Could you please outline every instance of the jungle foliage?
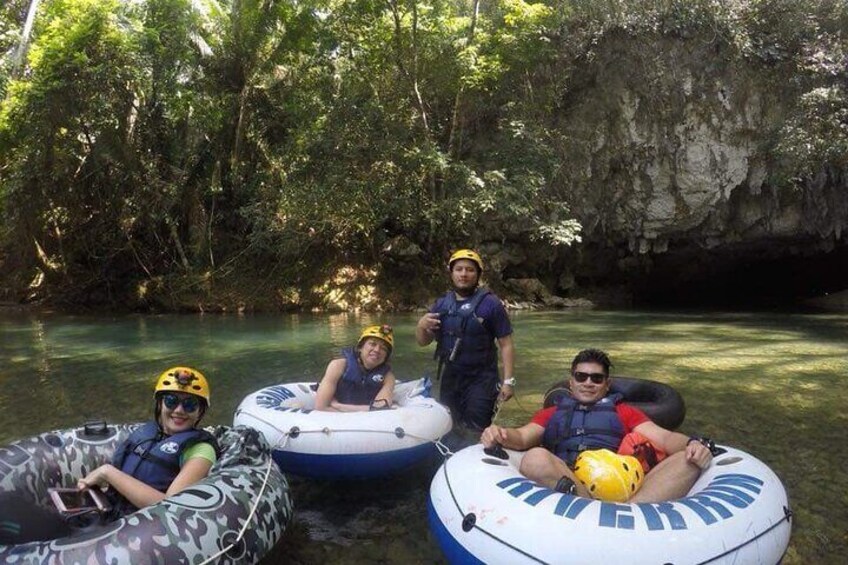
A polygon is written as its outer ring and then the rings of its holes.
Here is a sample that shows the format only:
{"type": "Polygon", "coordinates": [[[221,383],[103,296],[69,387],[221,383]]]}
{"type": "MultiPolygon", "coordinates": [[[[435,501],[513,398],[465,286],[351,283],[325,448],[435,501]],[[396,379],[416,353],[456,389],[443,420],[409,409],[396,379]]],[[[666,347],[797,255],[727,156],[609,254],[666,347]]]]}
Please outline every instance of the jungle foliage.
{"type": "Polygon", "coordinates": [[[0,13],[0,211],[2,221],[0,262],[13,288],[38,283],[38,293],[74,303],[144,303],[146,292],[192,292],[235,277],[255,281],[255,292],[277,292],[280,304],[308,303],[309,289],[347,265],[380,271],[388,248],[404,244],[422,265],[439,265],[449,247],[507,240],[567,246],[581,237],[559,148],[573,141],[555,125],[570,83],[604,36],[613,33],[712,37],[764,65],[789,67],[801,101],[774,147],[785,166],[785,183],[802,182],[825,167],[845,168],[848,149],[848,74],[845,70],[848,9],[840,1],[594,0],[527,2],[519,0],[315,0],[41,0],[30,37],[22,37],[30,1],[9,0],[0,13]]]}

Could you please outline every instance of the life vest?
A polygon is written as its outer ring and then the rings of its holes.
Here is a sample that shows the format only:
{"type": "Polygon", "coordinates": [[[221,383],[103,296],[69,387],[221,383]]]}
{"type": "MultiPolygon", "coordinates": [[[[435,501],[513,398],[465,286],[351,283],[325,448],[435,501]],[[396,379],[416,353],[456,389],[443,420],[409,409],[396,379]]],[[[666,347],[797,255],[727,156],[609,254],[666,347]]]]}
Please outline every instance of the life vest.
{"type": "Polygon", "coordinates": [[[359,361],[358,352],[353,348],[346,348],[341,351],[346,361],[346,368],[336,387],[335,398],[339,403],[359,405],[370,405],[373,401],[383,386],[386,374],[390,372],[391,368],[386,362],[370,370],[365,370],[359,361]]]}
{"type": "Polygon", "coordinates": [[[482,367],[497,366],[497,351],[493,337],[476,316],[477,307],[490,292],[488,289],[478,288],[472,296],[465,300],[457,301],[455,292],[448,291],[437,312],[440,316],[441,324],[439,332],[439,339],[435,357],[445,363],[473,367],[482,367]],[[456,353],[450,358],[456,346],[456,353]]]}
{"type": "Polygon", "coordinates": [[[592,404],[581,404],[570,396],[562,398],[557,405],[557,409],[546,425],[543,437],[543,445],[571,466],[581,451],[589,449],[607,449],[616,452],[625,434],[625,428],[618,415],[615,407],[624,397],[620,394],[616,393],[607,396],[592,404]]]}
{"type": "MultiPolygon", "coordinates": [[[[168,488],[180,471],[180,458],[185,449],[202,442],[211,444],[218,455],[219,451],[217,442],[211,433],[200,429],[193,429],[168,436],[162,432],[156,422],[150,421],[135,430],[113,455],[113,466],[161,492],[166,492],[168,488]]],[[[118,504],[121,508],[122,514],[136,509],[118,494],[118,504]]]]}

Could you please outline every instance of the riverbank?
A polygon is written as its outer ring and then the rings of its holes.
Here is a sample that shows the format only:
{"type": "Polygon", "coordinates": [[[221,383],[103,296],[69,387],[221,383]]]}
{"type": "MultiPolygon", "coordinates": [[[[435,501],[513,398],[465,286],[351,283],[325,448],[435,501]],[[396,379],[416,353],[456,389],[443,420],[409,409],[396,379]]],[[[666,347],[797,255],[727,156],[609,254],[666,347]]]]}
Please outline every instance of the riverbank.
{"type": "MultiPolygon", "coordinates": [[[[392,283],[378,280],[367,272],[341,279],[331,278],[307,288],[287,287],[251,277],[228,277],[224,279],[194,275],[163,277],[141,282],[132,290],[109,295],[72,292],[64,293],[31,286],[24,290],[5,287],[2,294],[8,298],[0,303],[0,311],[54,311],[67,313],[131,312],[144,313],[256,313],[303,312],[325,313],[348,312],[414,312],[426,310],[435,298],[446,292],[447,284],[428,284],[421,280],[392,283]]],[[[490,287],[503,301],[509,310],[547,310],[604,307],[626,307],[632,303],[625,289],[597,290],[582,296],[555,296],[538,279],[508,279],[490,287]]]]}
{"type": "MultiPolygon", "coordinates": [[[[46,311],[75,314],[96,313],[238,313],[262,313],[419,312],[428,308],[436,298],[445,292],[448,284],[441,271],[420,275],[379,276],[371,270],[346,268],[322,279],[310,276],[309,283],[294,285],[270,277],[247,273],[222,277],[210,273],[174,275],[143,280],[128,288],[88,292],[66,287],[48,287],[36,282],[23,287],[0,281],[0,312],[46,311]]],[[[662,307],[663,302],[640,302],[631,288],[623,284],[591,287],[572,286],[562,295],[553,293],[548,285],[536,278],[499,278],[496,274],[483,282],[512,310],[561,310],[577,308],[628,309],[636,307],[662,307]]],[[[708,302],[700,306],[707,309],[737,311],[785,309],[848,312],[848,289],[812,298],[790,296],[769,301],[737,299],[727,304],[708,302]]],[[[693,296],[687,308],[699,308],[698,296],[693,296]]]]}
{"type": "MultiPolygon", "coordinates": [[[[77,303],[43,297],[19,302],[0,301],[0,313],[112,314],[116,313],[165,314],[234,314],[304,313],[329,314],[337,313],[424,312],[445,289],[433,290],[430,296],[416,303],[374,295],[369,287],[353,287],[345,289],[337,289],[321,299],[301,302],[280,300],[281,293],[262,295],[230,288],[221,292],[183,293],[172,295],[153,295],[142,301],[129,301],[118,303],[77,303]]],[[[576,309],[628,309],[638,307],[625,289],[600,289],[575,297],[562,297],[549,294],[541,296],[493,289],[509,311],[550,311],[576,309]]],[[[799,300],[795,303],[747,308],[742,310],[768,311],[780,308],[801,311],[845,313],[848,309],[848,290],[810,299],[799,300]]],[[[726,310],[722,308],[708,308],[707,310],[726,310]]],[[[729,311],[742,311],[730,307],[729,311]]]]}

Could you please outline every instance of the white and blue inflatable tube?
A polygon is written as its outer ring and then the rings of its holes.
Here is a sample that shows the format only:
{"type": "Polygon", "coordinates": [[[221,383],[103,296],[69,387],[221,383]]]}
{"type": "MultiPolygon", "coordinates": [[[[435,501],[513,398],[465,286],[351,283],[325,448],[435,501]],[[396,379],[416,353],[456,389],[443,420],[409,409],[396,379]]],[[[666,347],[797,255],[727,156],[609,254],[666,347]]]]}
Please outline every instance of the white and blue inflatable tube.
{"type": "Polygon", "coordinates": [[[396,384],[393,399],[395,405],[392,409],[345,413],[314,410],[316,390],[314,383],[304,382],[283,384],[266,387],[247,396],[236,410],[233,423],[258,429],[273,447],[272,456],[284,472],[306,477],[325,479],[368,479],[388,475],[409,467],[436,453],[435,443],[452,428],[451,418],[448,410],[429,396],[430,384],[428,379],[396,384]]]}
{"type": "Polygon", "coordinates": [[[531,481],[517,472],[523,452],[507,451],[508,461],[486,454],[480,444],[458,452],[441,466],[431,484],[428,509],[430,527],[450,564],[596,563],[753,564],[779,564],[788,546],[791,529],[791,513],[785,489],[776,475],[761,461],[738,449],[724,447],[684,498],[666,502],[633,504],[605,502],[558,493],[531,481]]]}

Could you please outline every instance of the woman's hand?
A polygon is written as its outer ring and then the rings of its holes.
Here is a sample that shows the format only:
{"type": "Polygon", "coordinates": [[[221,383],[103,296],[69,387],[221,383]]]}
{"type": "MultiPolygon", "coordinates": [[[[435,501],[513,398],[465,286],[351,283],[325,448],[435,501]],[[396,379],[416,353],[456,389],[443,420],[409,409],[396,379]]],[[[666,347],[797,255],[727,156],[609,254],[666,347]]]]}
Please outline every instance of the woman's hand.
{"type": "Polygon", "coordinates": [[[78,481],[77,488],[81,490],[88,488],[92,488],[96,487],[102,489],[110,486],[109,477],[116,469],[110,464],[104,464],[89,473],[78,481]]]}

